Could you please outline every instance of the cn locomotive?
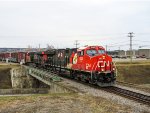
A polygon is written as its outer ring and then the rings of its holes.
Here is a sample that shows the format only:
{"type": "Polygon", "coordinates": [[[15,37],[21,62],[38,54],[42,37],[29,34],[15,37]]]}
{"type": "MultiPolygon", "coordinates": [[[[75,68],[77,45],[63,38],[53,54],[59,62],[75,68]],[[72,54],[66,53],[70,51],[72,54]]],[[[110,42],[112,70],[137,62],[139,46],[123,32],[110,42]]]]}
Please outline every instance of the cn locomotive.
{"type": "MultiPolygon", "coordinates": [[[[111,86],[115,84],[116,78],[115,67],[113,62],[111,56],[108,55],[105,50],[102,46],[87,46],[76,49],[76,48],[69,49],[71,48],[63,49],[53,49],[45,51],[39,52],[22,53],[24,57],[24,59],[17,60],[20,61],[24,61],[25,64],[31,65],[35,67],[43,68],[57,73],[60,75],[66,75],[71,78],[83,81],[88,82],[92,84],[96,84],[99,86],[104,87],[111,86]]],[[[16,58],[21,58],[19,57],[18,57],[16,58]]]]}

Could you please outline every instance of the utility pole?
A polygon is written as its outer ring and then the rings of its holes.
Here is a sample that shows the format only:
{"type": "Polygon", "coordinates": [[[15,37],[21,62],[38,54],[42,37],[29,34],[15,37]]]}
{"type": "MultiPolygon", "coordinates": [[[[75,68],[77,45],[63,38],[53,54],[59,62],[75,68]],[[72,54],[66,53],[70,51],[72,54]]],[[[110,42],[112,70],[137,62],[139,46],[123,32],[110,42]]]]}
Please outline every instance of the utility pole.
{"type": "Polygon", "coordinates": [[[40,50],[40,43],[39,45],[39,52],[40,50]]]}
{"type": "Polygon", "coordinates": [[[120,48],[120,47],[119,45],[118,51],[119,55],[119,59],[121,57],[120,48]]]}
{"type": "Polygon", "coordinates": [[[134,33],[132,32],[127,33],[129,34],[128,37],[130,37],[130,61],[132,64],[132,56],[133,58],[132,49],[132,38],[134,33]]]}
{"type": "Polygon", "coordinates": [[[108,46],[106,44],[106,52],[107,54],[107,50],[108,46]]]}
{"type": "Polygon", "coordinates": [[[76,47],[77,49],[79,44],[78,41],[78,40],[75,40],[75,44],[74,44],[76,47]]]}

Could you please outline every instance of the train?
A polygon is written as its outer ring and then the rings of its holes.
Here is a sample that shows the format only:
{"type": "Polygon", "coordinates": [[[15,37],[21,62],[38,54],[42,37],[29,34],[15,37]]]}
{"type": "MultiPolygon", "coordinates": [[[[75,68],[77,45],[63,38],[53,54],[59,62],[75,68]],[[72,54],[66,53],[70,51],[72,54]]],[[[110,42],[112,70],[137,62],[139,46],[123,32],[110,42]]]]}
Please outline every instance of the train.
{"type": "Polygon", "coordinates": [[[116,78],[115,66],[112,60],[111,56],[109,56],[106,52],[104,47],[100,46],[83,46],[85,47],[75,48],[57,49],[53,49],[37,52],[20,52],[4,53],[0,53],[0,60],[4,60],[9,59],[9,61],[31,66],[46,69],[56,73],[60,75],[60,76],[64,76],[65,75],[70,78],[79,80],[90,83],[91,84],[95,84],[101,87],[105,87],[112,86],[115,84],[116,78]]]}

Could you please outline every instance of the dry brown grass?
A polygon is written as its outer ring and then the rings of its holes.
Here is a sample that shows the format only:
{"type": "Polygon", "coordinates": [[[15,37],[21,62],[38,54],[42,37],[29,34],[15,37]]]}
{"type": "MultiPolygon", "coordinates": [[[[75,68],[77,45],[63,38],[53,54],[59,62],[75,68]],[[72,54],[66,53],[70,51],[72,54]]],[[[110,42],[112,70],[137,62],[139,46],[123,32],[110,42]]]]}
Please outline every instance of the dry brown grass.
{"type": "Polygon", "coordinates": [[[128,64],[123,65],[123,63],[120,67],[120,65],[117,65],[117,71],[118,73],[117,80],[120,81],[132,83],[139,84],[150,84],[150,64],[143,65],[139,64],[134,64],[136,65],[131,64],[127,65],[128,64]]]}
{"type": "Polygon", "coordinates": [[[150,65],[150,60],[144,60],[142,61],[133,61],[132,63],[128,61],[120,62],[116,62],[117,65],[127,65],[125,64],[130,65],[137,65],[135,64],[142,65],[150,65]]]}
{"type": "Polygon", "coordinates": [[[47,113],[114,113],[118,112],[123,113],[128,113],[132,112],[132,109],[130,107],[122,105],[117,104],[108,100],[98,97],[94,97],[87,95],[71,94],[61,93],[63,94],[58,94],[40,95],[36,95],[20,97],[0,97],[0,113],[4,112],[15,113],[17,112],[22,113],[29,113],[33,112],[40,113],[44,112],[47,113]]]}

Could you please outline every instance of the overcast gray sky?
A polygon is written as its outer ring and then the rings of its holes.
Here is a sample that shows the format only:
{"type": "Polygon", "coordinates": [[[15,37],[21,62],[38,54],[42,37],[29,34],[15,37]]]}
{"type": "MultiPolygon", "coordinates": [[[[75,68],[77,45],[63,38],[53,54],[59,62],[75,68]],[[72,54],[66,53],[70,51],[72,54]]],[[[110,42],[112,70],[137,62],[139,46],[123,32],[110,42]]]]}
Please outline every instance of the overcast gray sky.
{"type": "Polygon", "coordinates": [[[137,49],[139,46],[146,45],[150,45],[150,0],[51,0],[47,1],[33,0],[28,1],[22,0],[18,1],[10,0],[0,0],[0,47],[26,47],[30,45],[37,48],[39,43],[42,47],[46,47],[47,44],[53,45],[57,48],[75,47],[74,42],[75,40],[79,40],[80,46],[89,45],[108,45],[108,49],[112,50],[120,48],[123,49],[129,49],[129,37],[127,37],[127,32],[134,32],[135,37],[133,39],[133,49],[137,49]]]}

